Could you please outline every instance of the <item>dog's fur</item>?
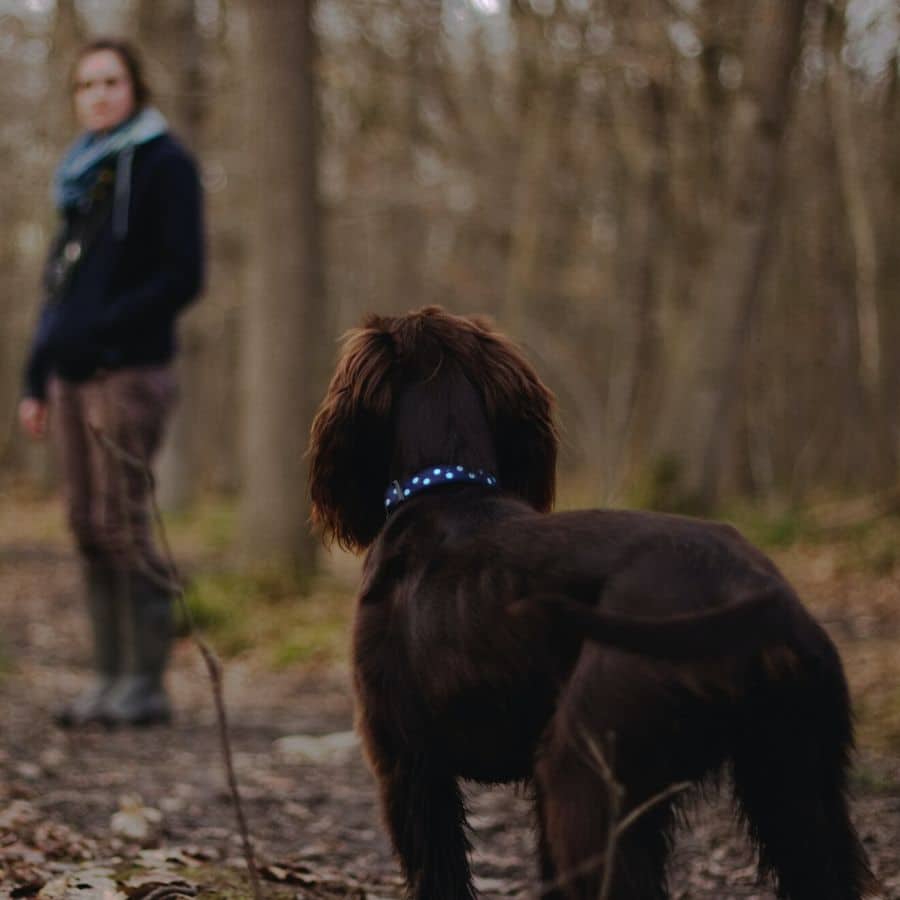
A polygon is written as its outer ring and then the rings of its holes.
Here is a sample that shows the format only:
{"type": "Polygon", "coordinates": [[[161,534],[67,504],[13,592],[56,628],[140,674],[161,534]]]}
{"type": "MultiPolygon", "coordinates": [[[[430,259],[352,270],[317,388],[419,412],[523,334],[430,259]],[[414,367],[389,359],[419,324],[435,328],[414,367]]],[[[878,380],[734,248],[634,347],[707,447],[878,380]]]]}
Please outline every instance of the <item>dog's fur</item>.
{"type": "MultiPolygon", "coordinates": [[[[625,791],[626,812],[678,782],[696,783],[729,767],[739,811],[759,849],[761,870],[775,874],[781,897],[793,900],[858,900],[875,886],[850,818],[845,794],[852,730],[846,684],[836,650],[771,562],[729,526],[646,512],[588,511],[552,514],[557,443],[552,397],[518,349],[482,319],[456,317],[434,307],[394,318],[371,317],[350,335],[311,432],[310,483],[315,517],[326,533],[352,549],[368,548],[356,614],[354,656],[359,726],[381,789],[384,815],[413,897],[423,900],[473,898],[459,777],[485,782],[534,781],[541,877],[550,897],[596,899],[601,892],[609,786],[597,771],[596,748],[614,746],[612,766],[625,791]],[[387,484],[437,464],[457,464],[497,473],[500,491],[478,485],[443,486],[410,498],[386,519],[383,498],[387,484]]],[[[665,867],[680,795],[657,802],[622,836],[614,863],[612,900],[662,900],[667,897],[665,867]]]]}

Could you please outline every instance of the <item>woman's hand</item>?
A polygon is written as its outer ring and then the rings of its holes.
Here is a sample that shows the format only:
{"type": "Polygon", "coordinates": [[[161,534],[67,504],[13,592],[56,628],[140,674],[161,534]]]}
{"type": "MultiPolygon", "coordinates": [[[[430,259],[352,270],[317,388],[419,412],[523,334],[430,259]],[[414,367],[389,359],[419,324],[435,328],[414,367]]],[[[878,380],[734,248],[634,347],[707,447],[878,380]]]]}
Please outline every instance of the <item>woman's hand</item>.
{"type": "Polygon", "coordinates": [[[19,421],[22,428],[29,437],[35,440],[41,439],[46,435],[47,415],[47,406],[45,402],[31,397],[21,399],[18,409],[19,421]]]}

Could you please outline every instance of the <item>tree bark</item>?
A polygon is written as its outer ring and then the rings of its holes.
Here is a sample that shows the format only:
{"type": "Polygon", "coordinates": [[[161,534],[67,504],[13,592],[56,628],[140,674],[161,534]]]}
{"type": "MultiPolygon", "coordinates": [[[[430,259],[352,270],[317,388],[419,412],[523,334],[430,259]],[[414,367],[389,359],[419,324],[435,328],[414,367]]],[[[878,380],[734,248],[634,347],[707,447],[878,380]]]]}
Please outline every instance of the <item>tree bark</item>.
{"type": "Polygon", "coordinates": [[[853,247],[857,305],[859,322],[861,378],[870,392],[876,389],[880,354],[877,299],[878,277],[878,256],[874,225],[865,192],[851,109],[850,86],[840,54],[844,44],[845,30],[842,14],[829,5],[826,9],[825,47],[826,51],[826,76],[825,83],[829,105],[829,116],[836,155],[839,186],[853,247]]]}
{"type": "Polygon", "coordinates": [[[545,51],[541,18],[520,2],[511,8],[517,43],[517,109],[523,138],[516,150],[512,191],[512,209],[509,227],[509,249],[502,306],[503,323],[515,335],[521,335],[529,328],[528,321],[534,315],[533,302],[541,287],[538,282],[547,261],[547,211],[552,189],[549,184],[552,170],[559,156],[559,142],[564,139],[566,118],[571,110],[574,93],[574,78],[557,63],[544,58],[545,51]]]}
{"type": "Polygon", "coordinates": [[[864,413],[863,429],[871,437],[870,457],[873,461],[877,481],[886,486],[892,485],[896,475],[896,451],[885,416],[879,402],[879,376],[882,368],[880,358],[882,346],[878,298],[880,277],[879,250],[873,213],[867,194],[853,117],[851,91],[841,54],[845,41],[844,13],[828,5],[826,9],[825,29],[827,118],[833,142],[837,185],[852,249],[854,283],[849,298],[856,321],[850,333],[856,337],[858,346],[855,351],[857,369],[846,377],[858,383],[855,408],[847,410],[851,416],[864,413]]]}
{"type": "MultiPolygon", "coordinates": [[[[147,62],[151,80],[164,112],[169,117],[178,136],[194,148],[198,145],[205,117],[202,94],[201,41],[196,29],[194,0],[141,0],[137,10],[138,38],[147,62]]],[[[199,395],[205,331],[194,310],[179,325],[180,347],[175,365],[179,384],[179,401],[174,411],[157,466],[160,504],[166,511],[184,511],[193,499],[198,484],[195,440],[202,399],[199,395]]]]}
{"type": "Polygon", "coordinates": [[[882,407],[889,429],[894,450],[900,449],[900,354],[896,351],[900,341],[900,296],[896,287],[900,282],[900,250],[897,239],[900,228],[900,166],[897,162],[900,156],[900,59],[896,56],[887,76],[888,80],[884,94],[882,116],[882,165],[885,202],[882,206],[878,239],[883,268],[879,291],[879,319],[881,326],[879,333],[881,343],[879,380],[882,407]]]}
{"type": "Polygon", "coordinates": [[[739,397],[739,382],[749,327],[755,317],[763,272],[772,250],[779,202],[778,185],[782,153],[782,139],[788,119],[793,70],[801,52],[806,0],[761,0],[745,58],[744,71],[750,74],[745,95],[739,103],[733,135],[735,165],[718,238],[701,278],[701,300],[697,316],[689,316],[677,339],[669,382],[672,391],[666,406],[668,414],[660,443],[663,454],[674,459],[680,476],[684,502],[695,509],[710,509],[718,500],[726,454],[734,426],[733,409],[739,397]]]}
{"type": "MultiPolygon", "coordinates": [[[[46,249],[58,226],[57,213],[49,200],[46,180],[51,169],[37,166],[22,170],[30,155],[18,151],[5,169],[16,177],[16,182],[4,191],[4,223],[39,224],[46,239],[35,259],[24,261],[18,247],[11,241],[5,242],[13,258],[2,263],[13,297],[29,298],[23,315],[17,317],[9,360],[13,371],[11,407],[14,411],[22,386],[21,374],[40,306],[44,300],[40,273],[46,249]],[[40,185],[32,196],[24,192],[20,177],[24,174],[40,185]]],[[[84,31],[74,0],[58,0],[49,36],[51,51],[48,56],[48,90],[34,138],[45,147],[51,159],[57,160],[72,138],[75,125],[71,106],[70,69],[76,52],[84,37],[84,31]]],[[[55,460],[48,441],[32,443],[16,428],[16,441],[24,457],[26,470],[35,483],[48,490],[53,488],[56,479],[55,460]]],[[[15,91],[22,77],[21,64],[16,64],[16,70],[2,80],[15,91]]],[[[19,119],[29,114],[22,108],[19,119]]],[[[6,61],[11,63],[14,57],[7,56],[6,61]]],[[[6,21],[15,22],[10,16],[6,21]]],[[[9,119],[15,121],[15,114],[9,119]]]]}
{"type": "Polygon", "coordinates": [[[244,472],[240,509],[241,543],[245,553],[257,560],[307,571],[313,567],[315,543],[309,533],[305,451],[312,416],[321,392],[324,357],[331,355],[331,329],[324,298],[317,169],[317,121],[315,87],[316,46],[311,21],[313,0],[272,0],[251,16],[250,124],[256,165],[254,275],[245,306],[243,341],[243,424],[244,472]]]}
{"type": "Polygon", "coordinates": [[[624,432],[619,446],[632,459],[643,456],[648,442],[651,423],[656,419],[659,403],[661,344],[659,314],[660,294],[659,285],[667,234],[667,206],[669,167],[667,156],[666,93],[659,81],[650,80],[646,88],[634,93],[640,109],[632,113],[638,121],[641,134],[636,149],[623,144],[620,150],[623,164],[631,170],[620,247],[616,295],[625,312],[626,320],[623,324],[623,342],[627,344],[627,359],[624,365],[624,406],[618,417],[624,432]]]}

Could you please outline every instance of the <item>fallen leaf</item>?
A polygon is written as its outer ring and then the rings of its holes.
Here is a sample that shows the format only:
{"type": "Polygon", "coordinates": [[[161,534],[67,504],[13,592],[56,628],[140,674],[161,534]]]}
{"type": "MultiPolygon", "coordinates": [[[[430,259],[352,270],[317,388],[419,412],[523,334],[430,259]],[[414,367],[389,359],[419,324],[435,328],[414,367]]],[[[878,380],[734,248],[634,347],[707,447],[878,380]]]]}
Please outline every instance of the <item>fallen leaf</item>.
{"type": "Polygon", "coordinates": [[[15,800],[4,809],[0,811],[0,828],[5,828],[14,829],[33,822],[38,819],[38,813],[32,805],[25,800],[15,800]]]}
{"type": "Polygon", "coordinates": [[[282,867],[275,865],[269,865],[260,868],[259,873],[263,878],[274,881],[282,882],[286,881],[289,875],[289,871],[282,867]]]}
{"type": "Polygon", "coordinates": [[[182,897],[195,897],[198,892],[197,887],[181,879],[174,877],[170,879],[158,876],[135,884],[133,879],[129,879],[125,886],[125,890],[129,900],[167,900],[182,897]]]}
{"type": "Polygon", "coordinates": [[[185,850],[174,847],[164,847],[152,849],[142,849],[137,855],[134,861],[136,865],[146,868],[165,868],[171,865],[187,866],[190,861],[185,850]]]}
{"type": "Polygon", "coordinates": [[[112,871],[105,867],[94,867],[73,872],[49,882],[36,895],[41,900],[91,900],[127,900],[127,896],[120,891],[112,877],[112,871]]]}
{"type": "Polygon", "coordinates": [[[162,819],[160,811],[154,808],[144,806],[139,797],[128,795],[121,798],[120,803],[120,808],[111,818],[110,826],[112,833],[124,838],[141,843],[148,841],[157,832],[162,819]]]}
{"type": "Polygon", "coordinates": [[[358,753],[359,739],[354,731],[344,731],[319,736],[307,735],[293,735],[282,737],[274,742],[275,752],[283,761],[293,763],[310,763],[341,764],[350,760],[358,753]]]}

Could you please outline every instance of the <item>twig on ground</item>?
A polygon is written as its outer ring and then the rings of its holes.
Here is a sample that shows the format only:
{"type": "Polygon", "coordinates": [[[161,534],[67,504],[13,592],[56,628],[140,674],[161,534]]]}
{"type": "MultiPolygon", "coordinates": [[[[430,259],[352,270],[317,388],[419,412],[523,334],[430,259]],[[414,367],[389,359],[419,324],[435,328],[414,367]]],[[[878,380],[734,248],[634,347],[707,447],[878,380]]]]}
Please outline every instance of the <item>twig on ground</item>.
{"type": "Polygon", "coordinates": [[[99,427],[89,425],[94,437],[116,460],[138,472],[146,480],[154,522],[159,535],[168,572],[164,575],[156,572],[149,566],[142,566],[142,572],[172,592],[179,605],[191,639],[202,655],[212,686],[221,746],[228,784],[241,837],[243,852],[248,870],[254,900],[264,900],[258,870],[240,795],[233,759],[224,694],[222,663],[216,653],[198,633],[189,607],[186,601],[184,586],[180,580],[157,499],[155,479],[151,470],[144,460],[130,453],[113,441],[99,427]]]}

